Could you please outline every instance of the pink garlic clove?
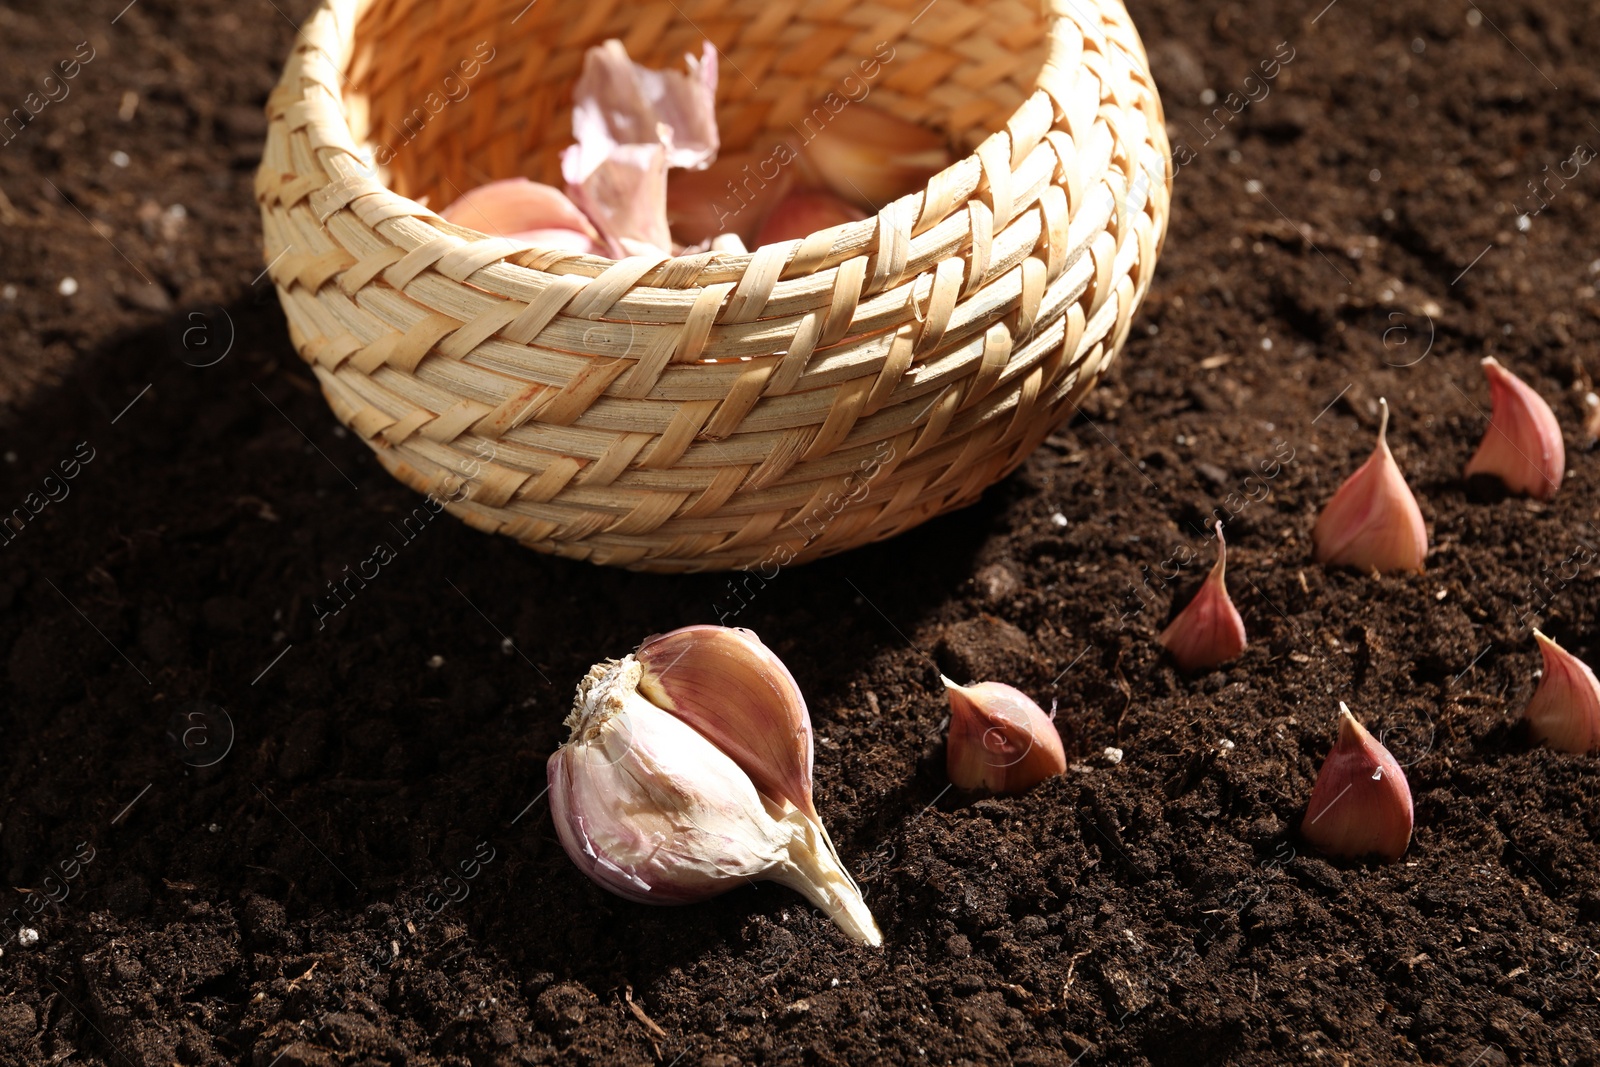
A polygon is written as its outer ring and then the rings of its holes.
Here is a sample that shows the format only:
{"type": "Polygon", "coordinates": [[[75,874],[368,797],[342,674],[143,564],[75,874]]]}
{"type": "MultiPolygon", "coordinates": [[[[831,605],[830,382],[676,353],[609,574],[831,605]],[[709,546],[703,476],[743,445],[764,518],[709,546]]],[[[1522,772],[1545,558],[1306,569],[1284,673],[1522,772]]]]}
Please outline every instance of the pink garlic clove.
{"type": "Polygon", "coordinates": [[[537,229],[508,233],[509,238],[530,244],[541,250],[554,249],[599,256],[609,256],[609,250],[589,234],[572,229],[537,229]]]}
{"type": "Polygon", "coordinates": [[[1564,473],[1565,451],[1560,426],[1551,408],[1534,390],[1491,357],[1481,360],[1490,385],[1491,413],[1489,427],[1464,471],[1466,477],[1482,474],[1498,478],[1511,493],[1526,494],[1537,499],[1550,499],[1557,493],[1564,473]]]}
{"type": "Polygon", "coordinates": [[[1405,571],[1422,572],[1428,547],[1426,527],[1419,507],[1395,461],[1386,440],[1389,411],[1386,400],[1380,399],[1381,419],[1377,445],[1368,460],[1342,484],[1319,516],[1313,534],[1315,560],[1325,565],[1349,565],[1364,571],[1390,572],[1405,571]]]}
{"type": "Polygon", "coordinates": [[[549,234],[565,248],[579,239],[564,235],[575,234],[595,246],[600,236],[588,219],[561,190],[523,178],[513,178],[488,183],[471,190],[438,213],[446,221],[497,236],[503,235],[532,240],[531,234],[549,234]]]}
{"type": "Polygon", "coordinates": [[[803,239],[815,231],[865,219],[865,214],[853,204],[827,193],[810,190],[795,190],[777,203],[755,237],[755,247],[791,240],[803,239]]]}
{"type": "Polygon", "coordinates": [[[796,177],[795,150],[785,142],[776,142],[760,150],[721,155],[703,170],[672,170],[667,178],[667,215],[673,237],[680,245],[693,246],[733,233],[748,247],[765,220],[789,191],[796,177]]]}
{"type": "Polygon", "coordinates": [[[1539,645],[1543,660],[1543,677],[1523,714],[1533,740],[1550,748],[1567,753],[1584,754],[1600,749],[1600,682],[1588,666],[1536,629],[1534,635],[1539,645]]]}
{"type": "Polygon", "coordinates": [[[1193,599],[1163,631],[1156,640],[1168,649],[1181,669],[1189,671],[1211,668],[1237,658],[1246,647],[1247,639],[1243,622],[1228,593],[1225,582],[1226,547],[1221,522],[1215,527],[1219,554],[1212,570],[1193,599]]]}
{"type": "Polygon", "coordinates": [[[1390,863],[1399,858],[1408,847],[1413,827],[1413,803],[1405,774],[1388,750],[1367,731],[1341,701],[1338,739],[1322,765],[1300,830],[1303,837],[1323,854],[1352,860],[1375,854],[1390,863]]]}
{"type": "MultiPolygon", "coordinates": [[[[817,127],[817,131],[804,145],[805,164],[835,193],[876,212],[891,201],[921,190],[933,176],[953,163],[944,136],[917,124],[860,103],[850,103],[817,127]]],[[[803,122],[809,136],[813,125],[808,118],[803,122]]],[[[812,114],[827,113],[819,107],[812,114]]]]}
{"type": "Polygon", "coordinates": [[[949,696],[951,715],[947,748],[947,771],[952,784],[967,790],[986,789],[997,794],[1020,793],[1067,769],[1062,741],[1049,716],[1029,697],[1009,685],[992,681],[964,687],[942,677],[949,696]]]}
{"type": "Polygon", "coordinates": [[[805,700],[788,668],[748,629],[696,624],[645,639],[635,654],[643,668],[639,688],[647,699],[691,725],[731,757],[765,795],[787,801],[807,815],[817,818],[812,792],[813,746],[812,729],[805,700]]]}

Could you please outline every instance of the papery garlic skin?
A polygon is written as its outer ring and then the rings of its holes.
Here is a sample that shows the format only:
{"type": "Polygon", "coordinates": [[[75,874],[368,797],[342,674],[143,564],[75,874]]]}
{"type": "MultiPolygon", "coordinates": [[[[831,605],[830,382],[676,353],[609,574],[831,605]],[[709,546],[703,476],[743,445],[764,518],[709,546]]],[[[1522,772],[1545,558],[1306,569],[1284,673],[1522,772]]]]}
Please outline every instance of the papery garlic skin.
{"type": "Polygon", "coordinates": [[[715,159],[720,142],[715,110],[718,53],[709,40],[703,43],[701,56],[687,56],[689,72],[657,71],[633,62],[620,40],[610,39],[586,51],[582,70],[574,87],[573,132],[575,143],[562,152],[562,173],[574,202],[589,215],[615,256],[671,254],[673,243],[667,220],[668,168],[702,168],[715,159]]]}
{"type": "Polygon", "coordinates": [[[1237,658],[1246,647],[1247,639],[1242,618],[1231,600],[1225,584],[1226,547],[1221,521],[1216,524],[1218,554],[1214,567],[1192,600],[1157,637],[1158,643],[1167,648],[1180,668],[1186,671],[1208,669],[1237,658]]]}
{"type": "Polygon", "coordinates": [[[1347,706],[1341,701],[1338,739],[1322,764],[1301,828],[1302,837],[1324,854],[1353,860],[1376,854],[1390,863],[1399,858],[1409,845],[1415,814],[1406,774],[1386,748],[1357,721],[1347,706]]]}
{"type": "Polygon", "coordinates": [[[1550,407],[1538,393],[1490,356],[1481,361],[1490,385],[1491,413],[1489,427],[1464,471],[1465,476],[1489,475],[1499,479],[1509,491],[1544,500],[1554,498],[1564,474],[1565,450],[1560,425],[1550,407]]]}
{"type": "Polygon", "coordinates": [[[1543,674],[1540,683],[1523,713],[1533,739],[1544,746],[1567,753],[1586,754],[1600,749],[1600,684],[1591,668],[1536,629],[1534,635],[1542,652],[1543,674]]]}
{"type": "Polygon", "coordinates": [[[1054,724],[1036,703],[1017,689],[1003,683],[986,682],[964,687],[941,675],[950,703],[951,715],[947,746],[947,773],[953,785],[968,790],[984,789],[997,794],[1019,793],[1066,770],[1065,750],[1054,724]]]}
{"type": "Polygon", "coordinates": [[[1350,565],[1364,571],[1391,572],[1422,572],[1428,547],[1426,526],[1419,507],[1395,461],[1386,440],[1389,411],[1386,400],[1380,399],[1381,418],[1377,444],[1369,459],[1342,484],[1320,514],[1313,532],[1314,558],[1325,565],[1350,565]]]}
{"type": "Polygon", "coordinates": [[[876,947],[883,939],[855,884],[840,863],[819,823],[785,802],[763,797],[738,764],[692,726],[651,703],[639,690],[642,665],[630,656],[596,665],[582,681],[568,723],[572,735],[548,762],[552,816],[563,848],[585,874],[614,893],[641,903],[680,904],[703,900],[754,880],[771,880],[795,889],[827,914],[854,940],[876,947]]]}

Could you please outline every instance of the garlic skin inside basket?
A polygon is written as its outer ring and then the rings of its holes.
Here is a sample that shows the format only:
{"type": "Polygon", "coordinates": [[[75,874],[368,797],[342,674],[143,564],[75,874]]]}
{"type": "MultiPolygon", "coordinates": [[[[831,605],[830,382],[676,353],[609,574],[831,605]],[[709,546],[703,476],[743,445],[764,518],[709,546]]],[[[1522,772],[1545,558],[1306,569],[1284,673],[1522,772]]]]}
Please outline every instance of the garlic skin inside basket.
{"type": "Polygon", "coordinates": [[[893,535],[975,499],[1066,418],[1116,355],[1149,282],[1166,227],[1171,171],[1159,101],[1136,33],[1118,0],[977,1],[886,3],[868,30],[849,17],[795,3],[729,4],[691,24],[670,2],[605,10],[565,3],[328,0],[308,22],[269,105],[270,133],[257,183],[265,251],[295,342],[333,409],[393,474],[476,528],[574,559],[651,570],[751,569],[760,573],[893,535]],[[743,254],[613,259],[512,241],[446,222],[434,213],[468,188],[513,175],[558,185],[560,151],[571,143],[571,91],[586,47],[617,36],[638,61],[665,69],[710,38],[722,62],[717,103],[723,154],[756,154],[731,203],[760,191],[762,153],[775,137],[818,136],[862,104],[929,128],[966,156],[875,213],[743,254]]]}

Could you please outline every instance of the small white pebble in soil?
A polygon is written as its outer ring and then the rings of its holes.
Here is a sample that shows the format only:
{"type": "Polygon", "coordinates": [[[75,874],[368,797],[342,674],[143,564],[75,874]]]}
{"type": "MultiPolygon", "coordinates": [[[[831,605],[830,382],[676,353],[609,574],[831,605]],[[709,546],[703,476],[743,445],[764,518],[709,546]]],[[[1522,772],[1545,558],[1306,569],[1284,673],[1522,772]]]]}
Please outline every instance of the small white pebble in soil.
{"type": "Polygon", "coordinates": [[[1411,44],[1412,51],[1417,54],[1424,53],[1426,46],[1426,42],[1420,37],[1414,38],[1411,44]]]}
{"type": "Polygon", "coordinates": [[[18,295],[18,288],[13,284],[7,284],[2,288],[0,288],[0,294],[6,301],[14,301],[18,295]]]}
{"type": "Polygon", "coordinates": [[[1374,168],[1369,171],[1369,180],[1376,182],[1380,181],[1382,176],[1381,169],[1374,168]]]}
{"type": "Polygon", "coordinates": [[[1236,164],[1242,161],[1242,154],[1237,150],[1230,150],[1228,153],[1228,159],[1230,163],[1236,164]]]}
{"type": "Polygon", "coordinates": [[[830,988],[836,988],[839,986],[840,982],[838,978],[832,978],[830,982],[830,988]]]}
{"type": "Polygon", "coordinates": [[[124,168],[128,167],[131,161],[127,153],[117,149],[110,154],[110,162],[118,168],[124,168]]]}
{"type": "Polygon", "coordinates": [[[1201,92],[1199,99],[1202,104],[1209,105],[1214,103],[1217,98],[1217,94],[1214,89],[1207,88],[1201,92]]]}
{"type": "Polygon", "coordinates": [[[1058,512],[1051,515],[1051,521],[1054,526],[1059,527],[1065,527],[1069,525],[1069,520],[1062,514],[1058,512]]]}
{"type": "Polygon", "coordinates": [[[1384,221],[1392,221],[1395,219],[1396,215],[1392,208],[1386,208],[1381,212],[1381,216],[1384,221]]]}
{"type": "Polygon", "coordinates": [[[501,650],[504,655],[511,655],[515,650],[515,645],[511,638],[507,637],[503,637],[501,644],[501,650]]]}
{"type": "Polygon", "coordinates": [[[58,292],[63,296],[70,297],[76,294],[79,290],[79,284],[76,279],[69,276],[63,278],[58,285],[58,292]]]}
{"type": "Polygon", "coordinates": [[[1106,760],[1113,765],[1120,764],[1124,757],[1124,753],[1121,748],[1108,746],[1104,750],[1103,755],[1106,760]]]}
{"type": "Polygon", "coordinates": [[[1219,750],[1225,754],[1235,749],[1235,743],[1229,739],[1225,738],[1219,741],[1218,746],[1219,750]]]}
{"type": "Polygon", "coordinates": [[[1531,228],[1531,218],[1528,214],[1523,214],[1518,216],[1516,224],[1519,232],[1528,232],[1531,228]]]}
{"type": "MultiPolygon", "coordinates": [[[[1594,259],[1589,265],[1589,271],[1593,274],[1600,274],[1600,259],[1594,259]]],[[[14,286],[5,287],[14,295],[14,286]]],[[[13,297],[8,295],[8,299],[13,297]]]]}
{"type": "Polygon", "coordinates": [[[40,936],[39,932],[34,928],[24,927],[17,933],[17,939],[20,946],[25,948],[33,945],[39,942],[40,936]]]}
{"type": "Polygon", "coordinates": [[[1447,598],[1449,594],[1447,588],[1441,588],[1436,592],[1435,597],[1436,601],[1441,601],[1447,598]]]}
{"type": "Polygon", "coordinates": [[[1256,194],[1260,192],[1262,188],[1261,182],[1254,179],[1249,179],[1244,186],[1246,192],[1252,194],[1256,194]]]}
{"type": "Polygon", "coordinates": [[[220,825],[213,822],[208,825],[207,830],[211,833],[216,833],[220,831],[220,825]]]}
{"type": "Polygon", "coordinates": [[[1474,7],[1466,13],[1466,21],[1469,26],[1476,27],[1480,25],[1483,19],[1482,11],[1474,7]]]}
{"type": "Polygon", "coordinates": [[[1263,351],[1271,351],[1273,347],[1273,340],[1265,337],[1260,339],[1260,346],[1263,351]]]}
{"type": "Polygon", "coordinates": [[[431,669],[437,670],[442,667],[445,661],[442,655],[434,654],[427,662],[427,666],[431,669]]]}

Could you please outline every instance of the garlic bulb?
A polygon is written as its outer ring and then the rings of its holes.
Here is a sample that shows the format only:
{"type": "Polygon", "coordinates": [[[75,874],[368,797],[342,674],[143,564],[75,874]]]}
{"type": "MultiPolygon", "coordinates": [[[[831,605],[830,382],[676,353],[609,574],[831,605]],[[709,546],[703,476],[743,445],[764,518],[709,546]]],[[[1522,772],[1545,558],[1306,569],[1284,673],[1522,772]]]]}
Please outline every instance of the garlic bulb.
{"type": "Polygon", "coordinates": [[[649,665],[632,655],[595,665],[581,683],[567,724],[572,734],[549,759],[550,802],[558,835],[567,854],[589,877],[621,897],[645,903],[680,904],[703,900],[753,880],[772,880],[796,890],[830,916],[856,941],[875,946],[883,939],[856,886],[844,868],[811,805],[809,716],[782,688],[761,694],[763,679],[789,673],[754,637],[732,637],[721,627],[700,627],[650,640],[640,651],[649,665]],[[699,688],[717,678],[720,660],[726,686],[699,688]],[[679,705],[676,713],[652,701],[663,698],[679,705]],[[803,757],[803,784],[796,772],[803,757]]]}

